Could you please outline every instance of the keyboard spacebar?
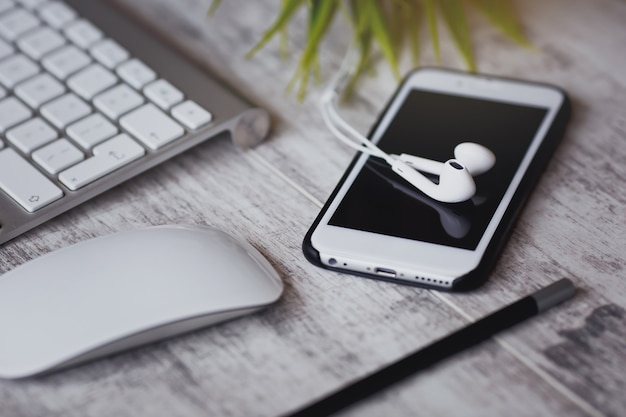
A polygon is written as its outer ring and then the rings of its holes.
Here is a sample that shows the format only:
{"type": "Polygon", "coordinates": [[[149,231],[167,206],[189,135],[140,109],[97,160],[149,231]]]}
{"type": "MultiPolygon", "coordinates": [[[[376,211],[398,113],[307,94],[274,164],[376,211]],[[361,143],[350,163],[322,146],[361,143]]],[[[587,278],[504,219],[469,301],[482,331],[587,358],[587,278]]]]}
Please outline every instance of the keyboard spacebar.
{"type": "Polygon", "coordinates": [[[126,134],[121,134],[97,146],[93,150],[94,156],[83,161],[64,171],[59,174],[59,181],[72,190],[76,190],[137,159],[145,154],[145,149],[138,144],[126,134]]]}

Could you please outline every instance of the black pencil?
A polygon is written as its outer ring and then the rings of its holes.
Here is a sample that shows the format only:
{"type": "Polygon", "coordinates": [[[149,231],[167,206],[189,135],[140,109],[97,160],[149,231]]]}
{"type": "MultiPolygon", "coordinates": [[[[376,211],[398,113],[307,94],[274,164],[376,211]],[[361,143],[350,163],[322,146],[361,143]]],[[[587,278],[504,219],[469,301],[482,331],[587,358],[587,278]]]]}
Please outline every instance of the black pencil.
{"type": "Polygon", "coordinates": [[[296,411],[288,415],[292,417],[313,416],[317,417],[330,415],[351,405],[452,355],[475,345],[498,333],[571,298],[575,292],[575,287],[569,279],[562,279],[475,322],[392,364],[322,399],[296,411]]]}

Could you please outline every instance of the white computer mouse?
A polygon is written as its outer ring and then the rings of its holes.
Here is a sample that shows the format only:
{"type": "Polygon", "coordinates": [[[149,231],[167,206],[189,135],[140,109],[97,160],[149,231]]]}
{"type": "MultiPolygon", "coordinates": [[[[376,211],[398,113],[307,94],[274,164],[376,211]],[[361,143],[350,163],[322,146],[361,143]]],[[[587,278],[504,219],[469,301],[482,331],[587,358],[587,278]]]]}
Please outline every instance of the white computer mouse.
{"type": "Polygon", "coordinates": [[[63,368],[74,364],[229,319],[266,307],[279,299],[283,289],[282,281],[267,260],[250,244],[233,238],[224,232],[201,226],[160,226],[114,234],[82,242],[39,257],[0,276],[0,378],[21,378],[63,368]]]}

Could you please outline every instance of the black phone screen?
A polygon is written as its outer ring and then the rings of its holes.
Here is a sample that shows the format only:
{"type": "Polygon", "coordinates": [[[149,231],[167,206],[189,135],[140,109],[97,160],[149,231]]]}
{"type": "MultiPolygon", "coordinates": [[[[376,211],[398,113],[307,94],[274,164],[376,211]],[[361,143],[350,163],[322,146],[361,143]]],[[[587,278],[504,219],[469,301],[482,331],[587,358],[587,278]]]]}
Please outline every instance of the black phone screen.
{"type": "Polygon", "coordinates": [[[454,147],[461,142],[479,142],[493,151],[496,157],[495,166],[489,171],[474,178],[477,186],[476,195],[467,202],[451,204],[437,202],[426,196],[396,174],[380,159],[370,156],[330,219],[330,225],[472,250],[477,246],[548,111],[544,108],[417,90],[411,90],[378,143],[386,153],[395,154],[406,153],[440,161],[454,158],[454,147]]]}

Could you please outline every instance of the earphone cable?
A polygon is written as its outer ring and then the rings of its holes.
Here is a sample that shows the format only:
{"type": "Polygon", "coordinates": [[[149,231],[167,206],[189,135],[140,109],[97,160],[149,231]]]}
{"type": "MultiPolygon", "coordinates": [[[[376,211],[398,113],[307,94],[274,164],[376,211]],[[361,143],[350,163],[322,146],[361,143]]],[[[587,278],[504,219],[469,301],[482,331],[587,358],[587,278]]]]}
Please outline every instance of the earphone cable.
{"type": "Polygon", "coordinates": [[[394,160],[379,148],[368,141],[363,140],[358,132],[344,121],[336,112],[331,102],[327,102],[321,106],[321,111],[323,119],[328,128],[334,136],[345,144],[357,150],[385,160],[390,163],[394,160]],[[344,129],[345,131],[359,140],[360,145],[350,138],[340,130],[344,129]]]}
{"type": "Polygon", "coordinates": [[[394,159],[366,138],[350,125],[340,116],[335,107],[334,102],[340,94],[339,93],[356,68],[356,49],[352,44],[343,59],[340,67],[325,90],[322,94],[320,100],[320,108],[323,119],[328,128],[334,136],[348,146],[361,152],[383,159],[391,165],[394,159]]]}

